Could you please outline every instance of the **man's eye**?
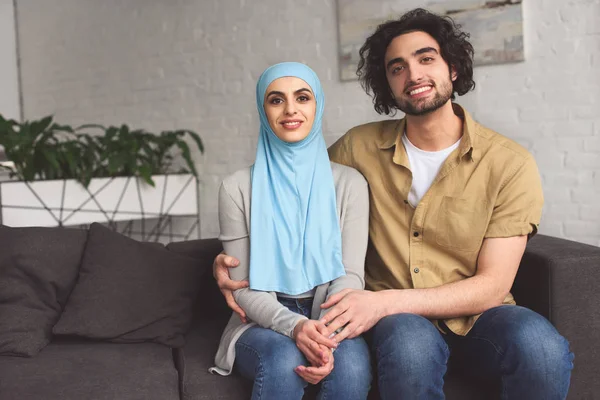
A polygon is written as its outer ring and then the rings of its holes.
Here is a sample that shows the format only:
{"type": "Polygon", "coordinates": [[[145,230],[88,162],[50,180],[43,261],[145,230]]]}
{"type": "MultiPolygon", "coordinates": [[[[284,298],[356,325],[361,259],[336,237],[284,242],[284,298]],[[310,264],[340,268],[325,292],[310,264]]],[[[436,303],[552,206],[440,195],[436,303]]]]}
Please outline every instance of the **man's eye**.
{"type": "Polygon", "coordinates": [[[392,69],[392,74],[394,74],[398,73],[404,69],[404,67],[402,66],[397,66],[392,69]]]}
{"type": "Polygon", "coordinates": [[[429,62],[433,61],[433,58],[431,57],[425,57],[421,60],[424,62],[429,62]]]}

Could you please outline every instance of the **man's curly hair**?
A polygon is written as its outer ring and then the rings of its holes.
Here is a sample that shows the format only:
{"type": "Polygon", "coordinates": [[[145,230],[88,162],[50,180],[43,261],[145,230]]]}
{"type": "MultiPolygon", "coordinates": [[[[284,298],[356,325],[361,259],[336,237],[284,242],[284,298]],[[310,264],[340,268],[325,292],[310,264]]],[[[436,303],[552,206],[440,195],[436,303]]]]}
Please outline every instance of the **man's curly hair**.
{"type": "Polygon", "coordinates": [[[416,31],[423,31],[432,36],[439,44],[442,58],[456,71],[457,78],[453,83],[452,99],[455,100],[455,93],[462,95],[473,89],[475,85],[473,78],[473,47],[468,40],[469,34],[460,30],[460,25],[456,24],[450,17],[437,15],[421,8],[417,8],[402,15],[400,19],[388,21],[378,26],[375,32],[366,41],[359,51],[360,57],[357,72],[361,85],[367,93],[372,96],[375,110],[380,114],[392,115],[396,113],[397,106],[386,77],[385,56],[387,48],[393,39],[403,34],[416,31]]]}

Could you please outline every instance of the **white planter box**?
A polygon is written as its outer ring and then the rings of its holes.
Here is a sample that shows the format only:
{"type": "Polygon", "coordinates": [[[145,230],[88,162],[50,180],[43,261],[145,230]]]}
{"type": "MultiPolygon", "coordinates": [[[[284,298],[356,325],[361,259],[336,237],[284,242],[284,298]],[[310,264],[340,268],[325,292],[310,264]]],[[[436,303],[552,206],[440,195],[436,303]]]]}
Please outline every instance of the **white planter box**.
{"type": "Polygon", "coordinates": [[[102,223],[160,218],[167,216],[198,216],[198,186],[196,178],[189,173],[179,175],[161,175],[152,177],[157,186],[153,187],[138,179],[129,177],[109,178],[94,178],[87,189],[74,180],[39,181],[29,182],[16,181],[0,182],[0,223],[14,227],[37,226],[65,226],[89,224],[96,222],[102,223]]]}

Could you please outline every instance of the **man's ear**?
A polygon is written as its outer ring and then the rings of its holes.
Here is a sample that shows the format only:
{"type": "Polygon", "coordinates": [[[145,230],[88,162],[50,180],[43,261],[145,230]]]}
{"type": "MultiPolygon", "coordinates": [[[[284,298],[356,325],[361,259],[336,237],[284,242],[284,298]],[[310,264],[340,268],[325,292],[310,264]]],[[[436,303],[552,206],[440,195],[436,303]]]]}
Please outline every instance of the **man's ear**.
{"type": "Polygon", "coordinates": [[[453,82],[456,81],[458,75],[454,66],[451,66],[450,69],[450,75],[451,79],[453,82]]]}

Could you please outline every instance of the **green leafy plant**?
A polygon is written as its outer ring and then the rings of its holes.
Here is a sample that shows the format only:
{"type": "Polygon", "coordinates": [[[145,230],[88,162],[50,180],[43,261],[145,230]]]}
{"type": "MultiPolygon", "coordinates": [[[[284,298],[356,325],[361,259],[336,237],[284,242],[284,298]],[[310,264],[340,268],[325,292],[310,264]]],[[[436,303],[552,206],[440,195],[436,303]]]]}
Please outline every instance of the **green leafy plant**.
{"type": "Polygon", "coordinates": [[[14,163],[14,168],[10,168],[11,175],[25,181],[56,179],[75,179],[87,188],[93,177],[137,176],[154,187],[152,175],[172,173],[191,173],[197,177],[197,173],[192,157],[192,152],[185,138],[189,137],[201,153],[205,150],[198,134],[190,130],[161,131],[158,135],[141,129],[132,130],[126,125],[105,127],[101,125],[89,124],[73,128],[69,126],[55,123],[50,115],[39,120],[20,122],[5,119],[0,114],[0,142],[9,160],[14,163]],[[176,161],[179,156],[184,162],[185,166],[175,170],[176,161]]]}

